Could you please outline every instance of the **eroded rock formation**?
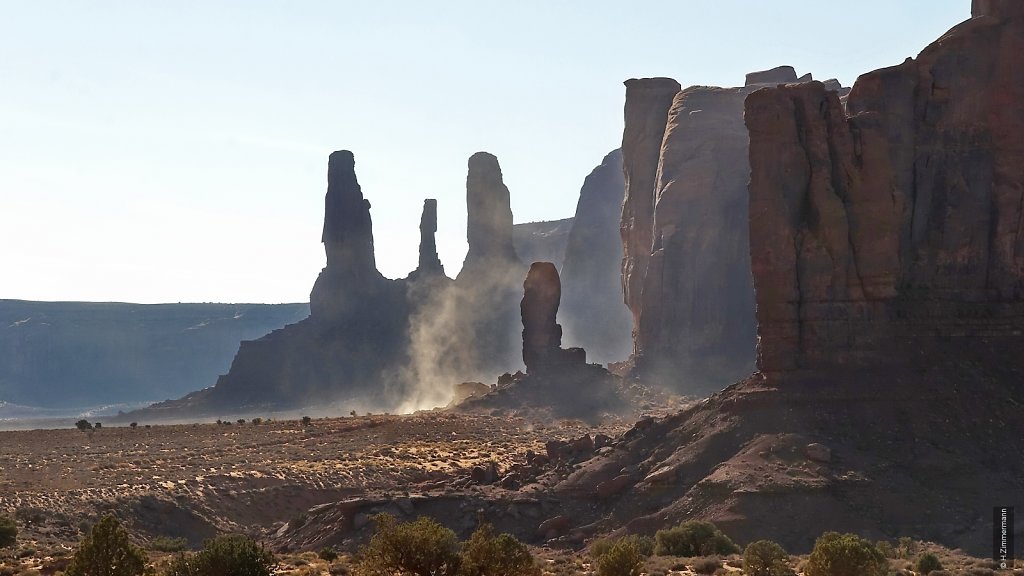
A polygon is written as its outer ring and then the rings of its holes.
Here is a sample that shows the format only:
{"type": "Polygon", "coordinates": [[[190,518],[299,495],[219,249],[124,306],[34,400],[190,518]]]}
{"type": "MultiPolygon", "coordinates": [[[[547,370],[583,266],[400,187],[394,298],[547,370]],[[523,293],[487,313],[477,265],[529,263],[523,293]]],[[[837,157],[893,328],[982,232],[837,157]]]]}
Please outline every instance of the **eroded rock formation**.
{"type": "Polygon", "coordinates": [[[582,348],[574,348],[567,350],[561,348],[562,328],[556,321],[561,295],[561,285],[557,269],[551,262],[535,262],[531,266],[523,285],[524,294],[520,304],[522,322],[523,358],[528,375],[561,368],[575,364],[581,365],[586,363],[586,354],[582,348]]]}
{"type": "Polygon", "coordinates": [[[444,269],[437,253],[435,235],[437,231],[437,199],[425,199],[419,228],[421,237],[419,247],[418,265],[416,270],[410,274],[410,278],[414,279],[425,275],[444,276],[444,269]]]}
{"type": "Polygon", "coordinates": [[[349,151],[337,151],[330,155],[328,167],[328,190],[325,197],[325,214],[322,238],[327,258],[327,264],[320,274],[311,292],[310,299],[312,315],[330,315],[344,312],[338,306],[343,308],[353,303],[348,294],[373,291],[386,279],[376,270],[369,201],[364,198],[355,174],[353,154],[349,151]]]}
{"type": "Polygon", "coordinates": [[[625,190],[622,151],[616,150],[606,155],[600,164],[586,178],[582,186],[560,273],[562,288],[561,322],[565,329],[567,341],[586,349],[591,359],[602,364],[627,359],[632,347],[630,310],[623,303],[621,272],[623,249],[619,229],[625,190]]]}
{"type": "Polygon", "coordinates": [[[655,184],[657,177],[657,161],[665,131],[668,114],[673,99],[680,89],[679,83],[669,78],[652,78],[648,79],[631,79],[626,82],[626,99],[624,109],[624,127],[622,148],[625,194],[621,216],[621,236],[623,245],[622,282],[625,303],[632,313],[634,328],[638,325],[642,306],[642,284],[652,244],[653,219],[655,199],[655,184]]]}
{"type": "Polygon", "coordinates": [[[1020,54],[1024,53],[1024,15],[1018,2],[974,2],[975,18],[956,27],[912,61],[861,76],[843,108],[837,96],[817,83],[760,90],[746,100],[746,121],[751,136],[751,244],[759,329],[758,365],[764,373],[775,374],[845,365],[865,365],[899,360],[898,350],[916,349],[938,338],[963,338],[966,344],[1019,337],[1024,326],[1024,228],[1021,205],[1024,191],[1024,75],[1020,74],[1020,54]]]}
{"type": "Polygon", "coordinates": [[[623,146],[627,177],[627,196],[622,215],[622,236],[624,245],[623,284],[633,319],[635,373],[650,382],[659,382],[686,393],[705,393],[717,390],[753,372],[755,337],[754,297],[749,255],[748,216],[748,136],[743,121],[743,102],[748,94],[765,86],[800,80],[790,66],[747,75],[747,86],[739,88],[692,87],[676,91],[666,105],[665,93],[673,87],[663,79],[630,80],[627,84],[623,146]],[[665,108],[662,129],[655,127],[665,108]]]}

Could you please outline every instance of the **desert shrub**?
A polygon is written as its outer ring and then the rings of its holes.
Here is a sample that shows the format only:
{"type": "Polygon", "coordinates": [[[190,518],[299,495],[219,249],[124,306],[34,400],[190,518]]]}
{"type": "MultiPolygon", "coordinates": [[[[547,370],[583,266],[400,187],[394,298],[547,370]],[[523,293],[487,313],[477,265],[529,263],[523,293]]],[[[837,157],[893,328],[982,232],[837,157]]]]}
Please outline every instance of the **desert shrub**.
{"type": "Polygon", "coordinates": [[[258,425],[262,424],[263,420],[262,418],[258,417],[254,418],[251,421],[253,425],[258,425]]]}
{"type": "Polygon", "coordinates": [[[596,561],[602,556],[609,551],[616,541],[610,538],[600,538],[591,542],[590,547],[589,554],[592,560],[596,561]]]}
{"type": "Polygon", "coordinates": [[[486,524],[476,530],[463,546],[460,557],[459,576],[540,576],[541,572],[527,546],[509,534],[495,535],[493,526],[486,524]]]}
{"type": "Polygon", "coordinates": [[[761,540],[749,544],[744,551],[743,558],[743,564],[744,572],[750,576],[784,576],[793,573],[788,564],[788,556],[785,550],[778,544],[770,540],[761,540]]]}
{"type": "Polygon", "coordinates": [[[30,506],[24,506],[16,509],[15,514],[16,519],[26,525],[36,525],[45,523],[47,519],[47,512],[41,508],[30,506]]]}
{"type": "Polygon", "coordinates": [[[132,422],[129,424],[130,428],[135,429],[138,427],[138,423],[136,422],[132,422]]]}
{"type": "Polygon", "coordinates": [[[696,574],[707,575],[712,575],[722,567],[722,561],[716,556],[697,558],[693,564],[693,570],[696,574]]]}
{"type": "Polygon", "coordinates": [[[200,551],[192,555],[181,554],[174,559],[168,567],[165,576],[271,576],[275,561],[273,554],[247,536],[237,534],[217,537],[206,541],[200,551]]]}
{"type": "Polygon", "coordinates": [[[81,419],[75,423],[76,428],[83,431],[92,430],[92,425],[87,419],[81,419]]]}
{"type": "Polygon", "coordinates": [[[332,562],[338,558],[338,554],[333,548],[325,547],[318,552],[318,557],[323,560],[327,562],[332,562]]]}
{"type": "Polygon", "coordinates": [[[301,420],[301,422],[303,426],[307,426],[311,425],[312,421],[312,418],[308,416],[303,416],[301,420]]]}
{"type": "Polygon", "coordinates": [[[590,547],[590,556],[592,560],[596,560],[609,551],[616,542],[623,540],[629,540],[636,544],[638,550],[642,557],[646,558],[654,554],[655,546],[655,541],[652,537],[637,535],[629,535],[618,540],[610,538],[602,538],[594,541],[590,547]]]}
{"type": "Polygon", "coordinates": [[[853,534],[841,534],[834,532],[827,532],[817,539],[814,549],[808,558],[805,572],[806,576],[885,576],[888,565],[887,559],[869,542],[853,534]]]}
{"type": "Polygon", "coordinates": [[[18,531],[15,521],[9,517],[5,516],[0,516],[0,548],[11,546],[16,543],[18,531]]]}
{"type": "Polygon", "coordinates": [[[615,542],[596,562],[597,576],[640,576],[644,558],[640,551],[638,543],[634,540],[623,538],[615,542]]]}
{"type": "Polygon", "coordinates": [[[101,422],[97,422],[92,426],[97,430],[102,428],[102,424],[101,422]]]}
{"type": "Polygon", "coordinates": [[[943,567],[938,557],[932,553],[925,553],[919,557],[916,566],[916,572],[922,575],[926,576],[933,571],[942,570],[943,567]]]}
{"type": "Polygon", "coordinates": [[[890,542],[886,540],[880,540],[876,542],[875,547],[887,558],[896,558],[896,553],[894,548],[890,542]]]}
{"type": "Polygon", "coordinates": [[[396,572],[418,576],[449,576],[457,573],[459,566],[458,543],[455,533],[429,518],[421,517],[415,521],[400,523],[391,515],[382,513],[374,516],[376,531],[368,544],[361,549],[361,558],[356,567],[356,574],[371,576],[391,576],[396,572]]]}
{"type": "Polygon", "coordinates": [[[246,422],[247,421],[243,418],[240,418],[236,421],[238,425],[244,425],[246,422]]]}
{"type": "Polygon", "coordinates": [[[896,558],[903,559],[910,559],[916,554],[917,546],[911,537],[900,537],[895,551],[896,558]]]}
{"type": "Polygon", "coordinates": [[[692,520],[683,523],[676,527],[657,531],[655,538],[656,545],[654,552],[658,555],[685,556],[690,557],[715,554],[722,555],[734,554],[740,551],[737,545],[710,522],[692,520]]]}
{"type": "Polygon", "coordinates": [[[154,538],[150,541],[148,546],[150,550],[165,552],[180,552],[188,549],[188,542],[186,538],[180,537],[176,537],[159,536],[154,538]]]}
{"type": "Polygon", "coordinates": [[[83,539],[75,551],[65,572],[65,576],[138,576],[143,573],[145,566],[145,556],[142,550],[131,544],[126,531],[114,515],[105,515],[83,539]]]}

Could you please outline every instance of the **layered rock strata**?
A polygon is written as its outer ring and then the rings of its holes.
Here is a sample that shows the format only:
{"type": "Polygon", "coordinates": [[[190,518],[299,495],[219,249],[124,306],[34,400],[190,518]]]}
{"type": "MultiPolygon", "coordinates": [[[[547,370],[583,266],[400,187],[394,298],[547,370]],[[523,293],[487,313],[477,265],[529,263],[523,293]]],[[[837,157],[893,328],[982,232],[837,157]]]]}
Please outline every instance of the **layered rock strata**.
{"type": "Polygon", "coordinates": [[[991,1],[974,3],[976,17],[957,26],[913,60],[861,76],[843,108],[836,94],[817,83],[760,90],[746,100],[746,123],[750,132],[751,257],[757,296],[758,367],[769,376],[804,370],[898,361],[902,351],[916,350],[934,340],[961,339],[965,345],[982,345],[994,339],[1020,339],[1024,324],[1024,138],[1024,79],[1019,58],[1024,51],[1024,16],[1018,3],[991,1]]]}

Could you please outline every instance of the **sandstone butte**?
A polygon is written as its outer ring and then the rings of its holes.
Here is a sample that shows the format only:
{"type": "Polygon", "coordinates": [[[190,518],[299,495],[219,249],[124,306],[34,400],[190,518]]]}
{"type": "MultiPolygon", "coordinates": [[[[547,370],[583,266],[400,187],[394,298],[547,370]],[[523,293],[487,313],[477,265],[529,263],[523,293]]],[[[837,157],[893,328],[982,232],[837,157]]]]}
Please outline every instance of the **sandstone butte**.
{"type": "Polygon", "coordinates": [[[843,105],[837,95],[816,82],[757,91],[747,99],[745,116],[750,135],[750,246],[757,305],[759,370],[770,376],[837,366],[860,366],[895,361],[932,341],[953,339],[971,347],[997,338],[1019,341],[1024,322],[1024,98],[1022,2],[974,2],[974,18],[954,28],[912,60],[861,76],[843,105]]]}
{"type": "MultiPolygon", "coordinates": [[[[819,82],[789,83],[756,89],[745,100],[745,121],[750,133],[749,231],[751,268],[756,297],[758,372],[663,421],[642,421],[616,441],[614,451],[583,463],[554,489],[574,530],[649,532],[693,517],[712,520],[739,542],[769,536],[794,553],[811,550],[814,536],[828,530],[853,531],[872,539],[911,536],[982,554],[991,553],[991,502],[1016,501],[1024,491],[1024,441],[1019,432],[1024,426],[1024,238],[1024,3],[1014,0],[974,1],[972,17],[900,65],[862,75],[845,100],[819,82]],[[605,502],[597,497],[598,487],[627,474],[621,494],[605,502]]],[[[666,104],[672,83],[658,79],[640,91],[627,83],[627,123],[624,140],[627,181],[654,185],[658,175],[631,165],[630,142],[652,154],[666,104]],[[629,124],[632,113],[654,134],[645,142],[629,124]],[[631,91],[645,98],[647,109],[632,110],[628,101],[631,91]]],[[[628,276],[655,260],[628,245],[652,200],[645,195],[623,214],[627,300],[643,327],[643,283],[628,276]]]]}
{"type": "MultiPolygon", "coordinates": [[[[626,82],[625,121],[622,144],[626,192],[621,221],[621,238],[624,248],[621,272],[624,301],[633,315],[633,373],[647,383],[662,383],[688,395],[714,392],[754,371],[756,329],[748,227],[749,138],[743,120],[744,99],[755,90],[780,84],[811,82],[811,74],[799,78],[792,67],[784,66],[747,75],[745,87],[733,88],[697,86],[681,89],[677,81],[665,78],[632,79],[626,82]]],[[[846,92],[833,79],[826,84],[830,90],[846,92]]]]}

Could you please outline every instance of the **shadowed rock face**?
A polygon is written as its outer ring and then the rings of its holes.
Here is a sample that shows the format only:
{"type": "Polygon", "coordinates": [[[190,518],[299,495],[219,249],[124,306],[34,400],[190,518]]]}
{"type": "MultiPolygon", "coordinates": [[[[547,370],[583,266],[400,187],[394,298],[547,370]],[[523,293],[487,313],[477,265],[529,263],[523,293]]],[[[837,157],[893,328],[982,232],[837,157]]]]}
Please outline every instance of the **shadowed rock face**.
{"type": "Polygon", "coordinates": [[[751,134],[751,246],[759,328],[758,368],[770,375],[827,367],[897,361],[901,352],[935,338],[963,338],[965,346],[995,339],[1019,338],[1024,325],[1024,230],[1022,207],[1024,188],[1024,76],[1020,72],[1024,41],[1024,15],[1019,2],[974,2],[975,18],[959,25],[911,61],[861,76],[849,96],[845,112],[836,95],[817,83],[768,89],[753,93],[746,102],[746,122],[751,134]]]}
{"type": "Polygon", "coordinates": [[[410,276],[410,280],[423,275],[444,275],[444,270],[437,253],[435,237],[437,229],[437,199],[425,199],[420,224],[420,232],[421,236],[419,248],[418,268],[410,276]]]}
{"type": "Polygon", "coordinates": [[[621,267],[623,248],[619,230],[625,187],[621,149],[609,153],[583,182],[561,272],[563,290],[561,317],[569,343],[585,348],[592,360],[604,363],[625,360],[632,349],[630,312],[623,302],[621,267]]]}
{"type": "Polygon", "coordinates": [[[624,108],[624,127],[622,148],[625,185],[625,196],[622,208],[620,229],[623,246],[622,281],[625,303],[632,313],[635,327],[639,320],[643,279],[651,249],[658,158],[665,130],[668,113],[674,97],[680,90],[680,83],[668,78],[632,79],[626,82],[626,100],[624,108]]]}
{"type": "Polygon", "coordinates": [[[325,199],[325,215],[322,239],[327,257],[327,265],[320,274],[311,292],[310,299],[311,311],[313,315],[340,313],[337,307],[352,304],[344,295],[356,292],[370,291],[386,280],[376,269],[375,262],[369,201],[364,199],[354,171],[354,157],[350,151],[338,151],[331,154],[328,169],[328,189],[325,199]]]}
{"type": "Polygon", "coordinates": [[[584,365],[586,360],[585,352],[580,348],[561,350],[562,328],[556,321],[561,295],[561,285],[557,270],[551,262],[535,262],[531,266],[523,286],[524,292],[520,305],[523,328],[523,359],[529,375],[566,367],[571,364],[584,365]]]}
{"type": "Polygon", "coordinates": [[[743,102],[747,95],[767,84],[799,80],[791,66],[750,74],[743,88],[690,87],[672,94],[660,133],[649,126],[654,115],[660,116],[664,101],[650,98],[653,87],[670,88],[662,79],[635,81],[640,85],[650,84],[648,91],[627,91],[623,151],[628,171],[643,176],[628,182],[622,225],[624,248],[623,284],[634,321],[634,372],[649,382],[659,382],[691,395],[715,391],[754,372],[756,332],[748,218],[748,134],[743,122],[743,102]],[[649,106],[650,117],[633,111],[638,106],[649,106]],[[661,134],[656,148],[650,141],[661,134]],[[649,134],[651,139],[637,138],[637,134],[649,134]]]}
{"type": "Polygon", "coordinates": [[[479,151],[469,158],[467,182],[467,230],[468,252],[457,280],[462,281],[476,275],[494,275],[497,264],[518,262],[513,241],[513,218],[508,188],[504,185],[498,160],[494,155],[479,151]]]}

